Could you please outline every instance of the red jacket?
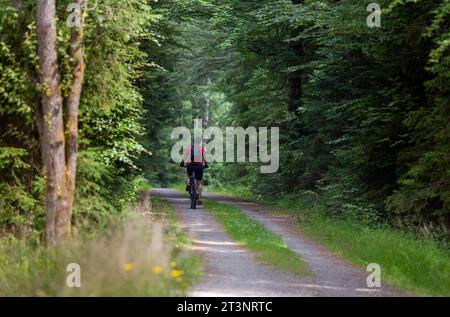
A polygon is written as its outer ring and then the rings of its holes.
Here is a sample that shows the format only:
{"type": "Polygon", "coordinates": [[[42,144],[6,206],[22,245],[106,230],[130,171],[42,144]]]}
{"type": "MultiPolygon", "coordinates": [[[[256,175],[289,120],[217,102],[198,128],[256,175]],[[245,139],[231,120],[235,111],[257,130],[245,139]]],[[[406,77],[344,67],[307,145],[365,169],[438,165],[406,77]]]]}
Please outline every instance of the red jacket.
{"type": "Polygon", "coordinates": [[[185,150],[185,155],[187,165],[188,164],[198,165],[202,165],[206,164],[205,157],[206,152],[205,147],[198,145],[193,145],[189,147],[188,146],[185,150]],[[194,149],[194,151],[191,150],[194,149]]]}

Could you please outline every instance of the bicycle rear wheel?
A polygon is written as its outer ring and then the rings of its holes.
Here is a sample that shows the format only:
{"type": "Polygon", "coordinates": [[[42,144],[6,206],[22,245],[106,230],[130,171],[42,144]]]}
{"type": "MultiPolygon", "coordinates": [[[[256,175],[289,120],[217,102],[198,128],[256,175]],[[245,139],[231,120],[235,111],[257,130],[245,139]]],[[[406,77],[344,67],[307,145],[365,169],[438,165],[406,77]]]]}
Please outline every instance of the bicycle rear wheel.
{"type": "Polygon", "coordinates": [[[195,173],[194,173],[191,178],[191,209],[196,209],[197,205],[197,197],[198,195],[197,182],[195,178],[195,173]]]}

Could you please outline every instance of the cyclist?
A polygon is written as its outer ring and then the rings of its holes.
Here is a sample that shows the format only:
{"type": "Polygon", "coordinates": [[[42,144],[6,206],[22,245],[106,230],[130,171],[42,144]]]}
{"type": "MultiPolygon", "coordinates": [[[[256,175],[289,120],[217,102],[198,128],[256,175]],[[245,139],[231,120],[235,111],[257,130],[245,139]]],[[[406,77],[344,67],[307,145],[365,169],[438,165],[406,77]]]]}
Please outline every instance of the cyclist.
{"type": "Polygon", "coordinates": [[[202,137],[195,137],[191,146],[185,149],[183,159],[179,166],[186,167],[187,171],[187,180],[186,191],[190,191],[190,179],[194,172],[197,183],[198,191],[199,195],[197,204],[202,206],[202,187],[203,173],[205,168],[209,168],[206,159],[206,152],[205,147],[202,146],[202,137]]]}

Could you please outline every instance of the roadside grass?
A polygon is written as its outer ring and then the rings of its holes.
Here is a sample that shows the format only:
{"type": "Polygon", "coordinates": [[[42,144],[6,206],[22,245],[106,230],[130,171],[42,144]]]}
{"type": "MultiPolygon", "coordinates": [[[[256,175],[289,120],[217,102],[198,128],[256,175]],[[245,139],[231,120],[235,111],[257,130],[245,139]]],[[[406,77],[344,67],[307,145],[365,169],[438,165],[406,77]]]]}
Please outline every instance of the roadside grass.
{"type": "Polygon", "coordinates": [[[49,248],[38,241],[22,241],[10,236],[0,239],[0,296],[170,296],[184,296],[188,288],[200,273],[199,261],[181,250],[183,238],[180,234],[172,232],[171,227],[175,225],[171,215],[171,208],[163,202],[148,198],[147,200],[130,208],[126,215],[112,215],[102,227],[108,227],[105,231],[90,239],[77,238],[63,247],[49,248]],[[66,272],[67,264],[76,263],[80,265],[81,288],[69,288],[65,282],[71,272],[66,272]]]}
{"type": "Polygon", "coordinates": [[[420,296],[450,296],[450,248],[430,238],[422,238],[413,233],[404,231],[385,225],[368,225],[354,219],[337,218],[327,215],[324,202],[298,198],[296,199],[285,199],[271,204],[277,213],[291,216],[303,232],[317,241],[325,245],[331,250],[345,257],[358,266],[365,270],[368,264],[377,262],[381,267],[381,278],[392,286],[408,291],[412,294],[420,296]]]}
{"type": "MultiPolygon", "coordinates": [[[[209,192],[219,194],[228,197],[234,197],[246,200],[250,200],[254,201],[257,200],[248,187],[239,185],[226,187],[220,186],[220,187],[212,185],[204,185],[204,192],[209,192]]],[[[185,189],[186,183],[178,183],[171,186],[171,188],[180,192],[186,192],[185,189]]]]}
{"type": "Polygon", "coordinates": [[[258,200],[258,197],[255,197],[253,193],[252,195],[251,189],[246,186],[238,185],[234,186],[224,187],[210,186],[206,187],[206,191],[211,192],[212,192],[228,197],[234,197],[246,200],[250,200],[253,201],[258,200]]]}
{"type": "Polygon", "coordinates": [[[450,253],[433,240],[419,238],[411,233],[404,232],[387,227],[372,228],[351,220],[328,218],[319,214],[312,217],[309,222],[299,224],[305,233],[326,245],[330,249],[341,254],[364,269],[370,263],[376,263],[381,266],[382,278],[393,286],[411,291],[414,295],[431,296],[450,296],[450,253]]]}
{"type": "Polygon", "coordinates": [[[224,228],[235,241],[242,244],[249,250],[255,253],[257,259],[264,263],[269,264],[289,272],[301,275],[307,275],[311,274],[308,269],[305,263],[296,253],[289,249],[286,243],[277,235],[268,230],[261,224],[249,218],[238,208],[234,206],[209,200],[205,200],[205,208],[213,214],[217,221],[223,224],[224,228]]]}
{"type": "Polygon", "coordinates": [[[186,183],[176,183],[178,184],[174,184],[170,187],[173,189],[179,192],[187,192],[185,191],[186,183]]]}

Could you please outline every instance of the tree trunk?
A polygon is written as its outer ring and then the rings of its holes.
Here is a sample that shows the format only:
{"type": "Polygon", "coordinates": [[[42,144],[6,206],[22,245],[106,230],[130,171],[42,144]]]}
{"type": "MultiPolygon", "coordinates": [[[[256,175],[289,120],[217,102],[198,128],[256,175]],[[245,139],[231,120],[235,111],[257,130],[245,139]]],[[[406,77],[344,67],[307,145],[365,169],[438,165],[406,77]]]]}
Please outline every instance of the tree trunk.
{"type": "MultiPolygon", "coordinates": [[[[291,113],[296,113],[297,109],[301,104],[302,92],[303,78],[303,71],[295,71],[297,72],[290,73],[288,77],[288,84],[289,88],[288,95],[288,111],[291,113]]],[[[290,63],[293,65],[297,65],[299,61],[299,58],[303,57],[304,53],[303,43],[299,42],[293,42],[290,46],[291,51],[293,57],[290,63]]],[[[301,31],[300,27],[292,30],[292,37],[296,37],[301,31]]],[[[293,5],[299,5],[303,4],[304,0],[292,0],[293,5]]]]}
{"type": "Polygon", "coordinates": [[[75,191],[76,171],[77,165],[78,143],[78,119],[79,107],[85,70],[84,51],[83,45],[84,17],[83,10],[86,4],[86,0],[75,0],[81,9],[80,16],[81,22],[79,27],[73,27],[71,34],[71,45],[70,54],[73,60],[73,71],[72,69],[73,80],[72,85],[67,98],[66,107],[66,158],[67,170],[66,174],[67,186],[67,206],[68,210],[63,214],[66,218],[64,222],[71,222],[72,213],[75,191]]]}
{"type": "Polygon", "coordinates": [[[288,80],[289,87],[288,98],[288,111],[291,113],[295,113],[300,105],[301,104],[302,90],[302,73],[300,72],[294,72],[289,75],[288,80]]]}
{"type": "Polygon", "coordinates": [[[46,209],[46,241],[48,245],[54,246],[59,242],[68,238],[70,234],[70,222],[65,214],[69,209],[67,205],[67,195],[65,149],[64,125],[63,118],[63,99],[61,95],[57,48],[56,15],[56,7],[55,0],[37,1],[37,15],[36,20],[38,49],[40,72],[40,83],[42,91],[41,97],[42,115],[42,133],[40,143],[46,183],[45,201],[46,209]]]}
{"type": "Polygon", "coordinates": [[[12,0],[13,5],[18,12],[20,17],[23,17],[24,15],[24,11],[23,0],[12,0]]]}
{"type": "MultiPolygon", "coordinates": [[[[36,18],[38,57],[39,55],[39,76],[34,76],[34,70],[29,70],[30,80],[35,81],[35,77],[39,77],[40,99],[40,106],[36,111],[36,123],[39,135],[44,177],[46,181],[45,199],[46,219],[45,238],[48,245],[53,246],[68,240],[71,233],[71,225],[75,188],[78,145],[78,116],[80,100],[85,71],[84,51],[83,46],[84,38],[83,34],[85,17],[84,12],[87,0],[75,0],[81,10],[80,15],[81,25],[71,29],[71,42],[70,55],[73,62],[72,76],[73,80],[65,105],[65,117],[64,112],[64,102],[61,92],[61,78],[58,61],[56,19],[56,0],[38,0],[36,18]]],[[[24,6],[22,0],[12,0],[12,4],[17,10],[21,19],[24,20],[24,6]]]]}

